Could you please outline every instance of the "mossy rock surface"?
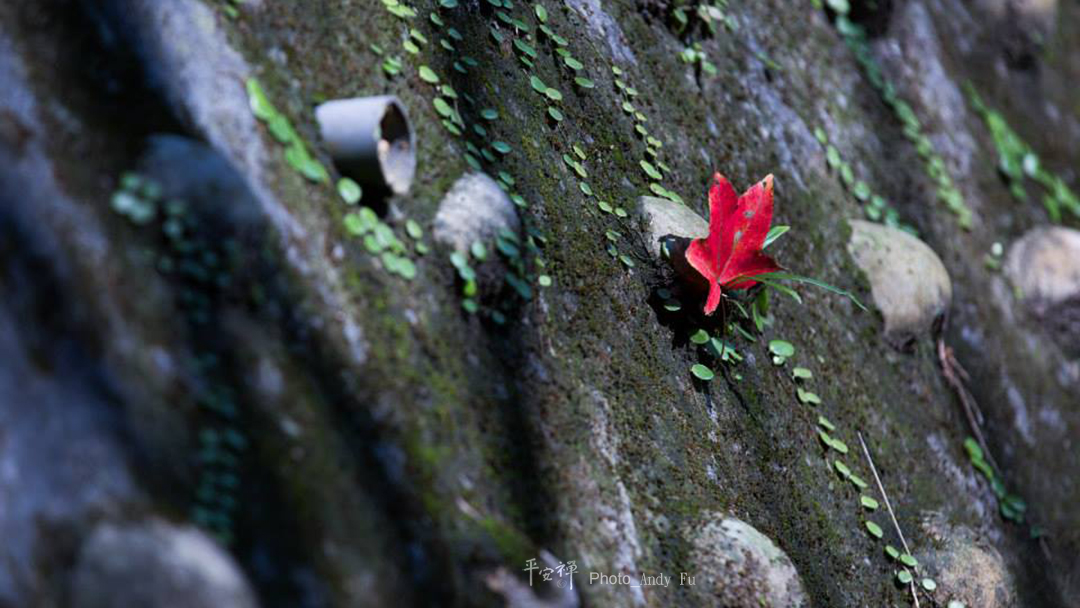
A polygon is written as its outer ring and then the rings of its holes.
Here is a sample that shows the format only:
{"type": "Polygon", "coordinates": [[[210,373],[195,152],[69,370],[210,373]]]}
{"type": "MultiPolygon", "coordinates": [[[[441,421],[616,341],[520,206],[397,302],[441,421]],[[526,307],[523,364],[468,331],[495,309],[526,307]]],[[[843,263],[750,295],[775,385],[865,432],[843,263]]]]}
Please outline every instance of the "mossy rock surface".
{"type": "MultiPolygon", "coordinates": [[[[986,254],[1050,219],[1038,197],[1020,202],[998,175],[995,144],[963,91],[968,82],[1074,191],[1080,146],[1077,100],[1080,6],[1061,2],[1056,20],[1015,21],[988,5],[924,0],[852,8],[892,93],[878,91],[828,11],[784,0],[727,3],[715,32],[695,19],[681,33],[673,7],[620,0],[543,3],[552,38],[540,32],[535,6],[437,2],[410,4],[416,17],[394,17],[401,3],[349,0],[295,2],[198,0],[73,3],[0,3],[0,380],[0,483],[0,527],[7,552],[0,568],[0,605],[62,604],[79,550],[98,525],[128,526],[152,517],[201,526],[220,541],[265,606],[519,605],[686,606],[710,603],[688,587],[589,584],[589,574],[693,574],[702,550],[686,533],[712,514],[728,514],[754,528],[789,558],[811,606],[903,605],[910,600],[882,546],[899,542],[883,509],[868,513],[858,494],[881,498],[858,437],[864,438],[912,552],[931,551],[941,541],[919,524],[923,511],[941,512],[952,529],[976,530],[1014,584],[1018,606],[1068,606],[1077,595],[1080,481],[1080,367],[1047,326],[1028,314],[986,254]],[[827,160],[817,127],[840,153],[853,179],[870,184],[937,255],[953,280],[947,323],[897,352],[878,317],[829,291],[796,285],[801,303],[774,293],[755,340],[722,331],[721,316],[701,317],[701,298],[652,255],[642,196],[665,196],[704,217],[709,176],[722,171],[740,192],[770,172],[776,176],[774,223],[793,227],[767,251],[786,267],[871,300],[871,287],[848,252],[849,221],[869,212],[827,160]],[[395,94],[415,127],[417,171],[409,194],[359,202],[379,213],[373,226],[350,226],[312,110],[323,100],[395,94]],[[432,234],[439,203],[474,163],[506,188],[522,226],[513,239],[486,247],[516,278],[486,289],[470,312],[462,274],[432,234]],[[950,356],[964,368],[997,479],[1027,502],[1022,524],[1003,518],[994,489],[963,449],[970,424],[940,366],[950,356]],[[887,99],[904,98],[940,160],[932,174],[887,99]],[[530,559],[541,568],[576,565],[573,592],[528,585],[530,559]],[[733,344],[742,361],[726,366],[689,339],[698,329],[733,344]],[[972,213],[968,231],[938,193],[944,170],[972,213]],[[273,122],[253,116],[249,96],[253,77],[274,106],[273,122]],[[796,353],[775,362],[771,341],[790,341],[796,353]],[[716,369],[709,383],[690,374],[695,363],[716,369]],[[417,76],[428,65],[452,93],[417,76]],[[162,149],[163,134],[187,143],[162,149]]],[[[752,296],[733,292],[722,314],[730,321],[752,296]]]]}

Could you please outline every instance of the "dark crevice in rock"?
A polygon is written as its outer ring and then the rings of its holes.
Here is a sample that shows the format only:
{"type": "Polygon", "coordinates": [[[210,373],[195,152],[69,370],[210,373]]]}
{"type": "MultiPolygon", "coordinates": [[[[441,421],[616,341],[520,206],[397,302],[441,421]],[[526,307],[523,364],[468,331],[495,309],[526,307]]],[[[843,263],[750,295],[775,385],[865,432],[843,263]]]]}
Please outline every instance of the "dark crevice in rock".
{"type": "Polygon", "coordinates": [[[872,38],[883,36],[888,28],[890,19],[893,12],[893,5],[902,3],[907,0],[850,0],[851,9],[848,16],[852,21],[864,27],[868,36],[872,38]]]}

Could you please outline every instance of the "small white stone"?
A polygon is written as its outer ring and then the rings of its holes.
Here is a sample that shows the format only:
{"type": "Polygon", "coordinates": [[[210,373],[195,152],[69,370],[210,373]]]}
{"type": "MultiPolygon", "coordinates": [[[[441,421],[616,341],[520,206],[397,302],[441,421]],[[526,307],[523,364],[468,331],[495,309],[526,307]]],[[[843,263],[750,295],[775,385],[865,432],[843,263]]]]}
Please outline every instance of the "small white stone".
{"type": "Polygon", "coordinates": [[[434,239],[462,253],[466,253],[474,241],[490,241],[502,228],[517,233],[520,223],[514,205],[507,195],[492,178],[483,173],[467,173],[457,180],[441,201],[434,221],[433,232],[434,239]]]}
{"type": "Polygon", "coordinates": [[[653,255],[659,257],[662,240],[668,237],[674,237],[678,239],[695,239],[707,236],[709,228],[708,222],[694,211],[685,205],[661,198],[646,196],[642,196],[639,200],[640,207],[645,215],[649,228],[648,242],[653,255]]]}
{"type": "Polygon", "coordinates": [[[1061,227],[1044,227],[1031,230],[1009,248],[1004,267],[1006,275],[1027,309],[1039,322],[1045,332],[1070,356],[1080,356],[1080,231],[1061,227]]]}

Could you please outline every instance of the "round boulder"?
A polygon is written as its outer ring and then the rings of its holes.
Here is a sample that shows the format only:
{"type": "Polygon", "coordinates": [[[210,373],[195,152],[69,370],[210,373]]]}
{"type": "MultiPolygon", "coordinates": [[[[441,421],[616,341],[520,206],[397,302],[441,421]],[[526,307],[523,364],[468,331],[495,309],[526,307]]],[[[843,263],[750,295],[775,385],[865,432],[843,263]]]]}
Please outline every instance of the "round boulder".
{"type": "Polygon", "coordinates": [[[1039,227],[1031,230],[1009,248],[1004,267],[1005,273],[1030,312],[1036,316],[1063,347],[1072,354],[1080,354],[1080,231],[1061,227],[1039,227]]]}
{"type": "Polygon", "coordinates": [[[798,573],[790,559],[772,540],[744,521],[717,513],[710,513],[687,535],[692,546],[691,565],[695,572],[687,573],[694,577],[693,586],[687,586],[699,605],[714,605],[735,608],[759,608],[766,605],[775,608],[798,608],[810,605],[798,573]]]}
{"type": "Polygon", "coordinates": [[[914,553],[926,574],[935,580],[938,586],[934,597],[943,605],[947,602],[961,602],[970,608],[1014,608],[1017,604],[1017,595],[1013,581],[1001,555],[988,543],[982,540],[967,526],[949,524],[942,515],[934,513],[924,516],[922,526],[928,537],[933,541],[925,551],[914,553]]]}
{"type": "Polygon", "coordinates": [[[850,220],[852,232],[847,249],[856,263],[866,274],[870,283],[874,302],[883,315],[886,335],[902,344],[929,329],[935,320],[948,309],[952,293],[951,280],[941,260],[931,248],[918,238],[901,230],[861,220],[850,220]]]}
{"type": "Polygon", "coordinates": [[[98,525],[83,545],[74,571],[72,587],[72,607],[77,608],[109,608],[117,606],[208,608],[255,608],[258,604],[254,594],[243,574],[232,558],[204,533],[194,527],[180,527],[158,520],[146,522],[128,523],[105,522],[98,525]]]}

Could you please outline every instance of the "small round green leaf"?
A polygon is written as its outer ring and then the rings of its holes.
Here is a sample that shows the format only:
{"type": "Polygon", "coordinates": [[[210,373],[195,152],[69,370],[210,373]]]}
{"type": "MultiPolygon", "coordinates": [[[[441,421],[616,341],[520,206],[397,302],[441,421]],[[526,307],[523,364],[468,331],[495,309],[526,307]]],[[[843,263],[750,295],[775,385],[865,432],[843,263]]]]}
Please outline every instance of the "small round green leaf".
{"type": "Polygon", "coordinates": [[[691,369],[692,374],[699,379],[705,381],[711,381],[715,376],[714,372],[706,366],[699,364],[694,364],[691,369]]]}
{"type": "Polygon", "coordinates": [[[663,177],[659,170],[646,160],[640,160],[639,164],[645,173],[652,179],[659,181],[663,179],[663,177]]]}
{"type": "Polygon", "coordinates": [[[421,65],[418,70],[419,77],[424,81],[431,84],[437,84],[440,80],[437,74],[429,67],[425,65],[421,65]]]}
{"type": "Polygon", "coordinates": [[[869,533],[875,538],[879,539],[883,538],[883,530],[879,525],[872,521],[867,520],[865,523],[865,526],[869,533]]]}
{"type": "Polygon", "coordinates": [[[775,339],[769,342],[769,349],[774,355],[787,358],[793,356],[795,352],[795,348],[791,343],[784,340],[775,339]]]}
{"type": "Polygon", "coordinates": [[[862,490],[866,489],[868,486],[868,484],[854,473],[849,476],[849,480],[857,489],[862,490]]]}
{"type": "Polygon", "coordinates": [[[826,149],[826,160],[830,168],[836,169],[841,165],[842,161],[839,151],[836,147],[830,144],[826,149]]]}
{"type": "Polygon", "coordinates": [[[347,177],[339,179],[337,186],[337,191],[346,204],[351,205],[357,204],[362,199],[362,189],[355,181],[347,177]]]}
{"type": "Polygon", "coordinates": [[[844,477],[847,478],[851,476],[851,471],[842,461],[838,460],[834,460],[834,467],[839,474],[844,477]]]}
{"type": "Polygon", "coordinates": [[[432,102],[438,114],[445,118],[449,118],[454,115],[454,110],[446,100],[441,97],[435,97],[432,102]]]}
{"type": "Polygon", "coordinates": [[[409,236],[415,240],[420,240],[423,236],[423,230],[419,223],[409,218],[406,222],[406,231],[409,236]]]}

